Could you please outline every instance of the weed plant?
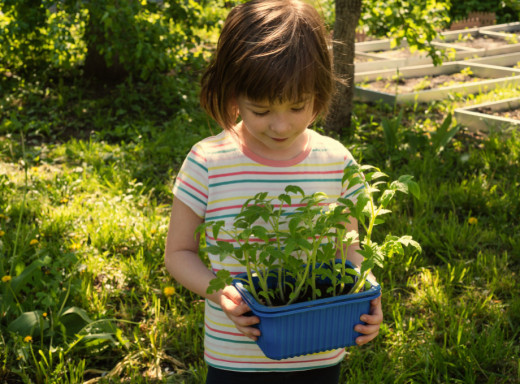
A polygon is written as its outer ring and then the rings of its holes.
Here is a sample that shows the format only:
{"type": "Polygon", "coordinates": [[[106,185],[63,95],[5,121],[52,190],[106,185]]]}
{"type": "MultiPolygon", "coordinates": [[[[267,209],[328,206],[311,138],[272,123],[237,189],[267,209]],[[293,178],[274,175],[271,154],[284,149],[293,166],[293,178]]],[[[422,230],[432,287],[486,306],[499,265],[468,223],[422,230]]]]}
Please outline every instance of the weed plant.
{"type": "MultiPolygon", "coordinates": [[[[202,383],[207,372],[203,360],[203,301],[172,281],[163,265],[163,252],[169,214],[172,182],[189,147],[201,138],[218,131],[197,106],[196,76],[189,71],[153,84],[125,83],[111,87],[96,87],[76,79],[43,83],[18,83],[16,87],[3,88],[0,110],[0,382],[13,383],[202,383]]],[[[520,90],[509,88],[475,96],[458,96],[432,104],[401,107],[361,104],[355,106],[356,136],[345,142],[359,162],[376,166],[393,179],[403,174],[413,175],[422,192],[419,199],[403,198],[391,204],[392,215],[374,234],[410,235],[422,245],[423,252],[396,255],[375,273],[381,279],[385,320],[379,337],[367,346],[350,348],[342,369],[342,383],[516,383],[520,381],[520,153],[520,134],[479,136],[457,126],[449,116],[457,104],[520,94],[520,90]]]]}

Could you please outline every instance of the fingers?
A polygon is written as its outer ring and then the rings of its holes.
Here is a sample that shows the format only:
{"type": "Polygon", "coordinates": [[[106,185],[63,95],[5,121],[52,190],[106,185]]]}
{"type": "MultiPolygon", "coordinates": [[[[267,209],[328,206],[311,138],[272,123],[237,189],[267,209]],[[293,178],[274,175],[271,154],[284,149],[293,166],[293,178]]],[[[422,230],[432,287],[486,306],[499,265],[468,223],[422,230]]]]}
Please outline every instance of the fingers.
{"type": "Polygon", "coordinates": [[[236,289],[231,286],[224,288],[221,298],[220,303],[223,310],[230,320],[234,322],[237,329],[246,336],[256,341],[261,332],[252,326],[260,322],[259,317],[250,315],[250,309],[247,304],[242,298],[236,289]]]}
{"type": "Polygon", "coordinates": [[[363,314],[359,319],[367,324],[359,324],[354,327],[355,331],[360,333],[363,335],[356,338],[356,342],[359,346],[367,343],[374,339],[379,333],[380,327],[383,321],[383,316],[381,302],[381,296],[371,301],[370,314],[363,314]]]}

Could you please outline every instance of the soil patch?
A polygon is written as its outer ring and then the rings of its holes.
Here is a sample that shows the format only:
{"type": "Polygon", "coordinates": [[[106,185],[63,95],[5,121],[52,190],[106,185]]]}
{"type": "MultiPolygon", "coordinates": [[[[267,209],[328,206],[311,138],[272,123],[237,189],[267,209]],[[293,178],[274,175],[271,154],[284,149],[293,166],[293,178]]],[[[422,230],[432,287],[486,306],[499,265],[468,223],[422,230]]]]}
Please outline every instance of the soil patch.
{"type": "Polygon", "coordinates": [[[429,76],[409,78],[398,77],[381,79],[362,84],[360,85],[380,92],[393,93],[397,92],[398,94],[418,92],[419,91],[446,87],[469,82],[475,82],[485,80],[485,78],[475,76],[469,71],[462,71],[457,73],[429,76]]]}
{"type": "MultiPolygon", "coordinates": [[[[317,290],[321,293],[318,298],[328,298],[336,296],[345,295],[349,294],[355,284],[348,284],[342,289],[338,285],[334,291],[334,293],[330,292],[332,288],[330,284],[321,283],[317,283],[316,286],[317,290]]],[[[278,295],[271,299],[272,301],[272,307],[275,307],[287,305],[288,298],[292,291],[291,289],[287,289],[285,293],[285,299],[283,299],[278,295]]],[[[300,292],[300,294],[293,304],[306,302],[314,300],[311,292],[309,290],[305,292],[300,292]]],[[[263,301],[261,304],[266,305],[263,301]]],[[[362,288],[361,291],[365,291],[362,288]]]]}
{"type": "Polygon", "coordinates": [[[359,56],[355,56],[354,62],[356,63],[369,62],[375,61],[375,59],[369,57],[359,56]]]}
{"type": "Polygon", "coordinates": [[[485,36],[480,36],[476,37],[469,35],[467,35],[458,40],[451,42],[450,44],[463,46],[466,47],[480,49],[488,49],[495,48],[507,45],[513,43],[513,41],[509,42],[508,40],[504,39],[499,39],[491,37],[485,36]]]}
{"type": "Polygon", "coordinates": [[[486,114],[504,118],[507,118],[520,121],[520,109],[504,110],[492,110],[489,108],[479,108],[478,112],[486,114]]]}
{"type": "Polygon", "coordinates": [[[410,57],[412,54],[409,49],[410,48],[401,48],[397,49],[372,52],[375,54],[382,57],[390,59],[397,59],[410,57]]]}

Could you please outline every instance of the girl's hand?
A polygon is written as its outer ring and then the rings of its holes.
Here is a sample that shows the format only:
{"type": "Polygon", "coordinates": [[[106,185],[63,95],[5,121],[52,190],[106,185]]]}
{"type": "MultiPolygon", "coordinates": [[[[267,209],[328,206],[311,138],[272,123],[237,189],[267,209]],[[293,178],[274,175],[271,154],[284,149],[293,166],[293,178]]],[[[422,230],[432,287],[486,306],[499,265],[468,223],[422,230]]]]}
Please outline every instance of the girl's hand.
{"type": "Polygon", "coordinates": [[[356,342],[359,346],[367,343],[375,338],[379,334],[380,326],[383,321],[383,315],[381,301],[381,295],[379,297],[371,301],[370,314],[365,314],[360,317],[360,320],[366,323],[366,325],[357,324],[354,329],[357,332],[361,333],[365,336],[360,336],[356,338],[356,342]]]}
{"type": "Polygon", "coordinates": [[[237,329],[246,336],[256,341],[261,332],[258,329],[250,326],[260,322],[259,318],[255,316],[243,316],[250,311],[250,309],[237,290],[232,286],[226,286],[222,291],[220,298],[220,304],[224,312],[228,317],[228,318],[234,322],[237,329]]]}

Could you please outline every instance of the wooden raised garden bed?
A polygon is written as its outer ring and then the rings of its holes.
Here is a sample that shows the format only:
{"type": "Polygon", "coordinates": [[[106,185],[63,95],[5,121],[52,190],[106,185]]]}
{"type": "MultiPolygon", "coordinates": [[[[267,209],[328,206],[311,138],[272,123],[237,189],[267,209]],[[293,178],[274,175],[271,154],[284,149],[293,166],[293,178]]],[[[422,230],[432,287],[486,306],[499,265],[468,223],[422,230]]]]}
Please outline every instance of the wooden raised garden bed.
{"type": "MultiPolygon", "coordinates": [[[[400,46],[392,48],[390,39],[378,40],[356,43],[356,56],[363,56],[377,58],[381,60],[369,62],[360,62],[356,64],[356,73],[360,73],[374,71],[384,69],[392,69],[405,67],[432,64],[432,59],[423,52],[411,52],[407,44],[404,40],[400,46]]],[[[478,56],[481,50],[465,47],[448,46],[445,44],[435,42],[433,43],[446,53],[449,60],[461,60],[478,56]]]]}
{"type": "Polygon", "coordinates": [[[489,132],[490,130],[497,129],[507,132],[516,129],[520,129],[520,97],[514,98],[459,108],[455,109],[454,115],[457,122],[467,127],[473,131],[489,132]]]}
{"type": "Polygon", "coordinates": [[[486,27],[481,28],[474,28],[466,30],[446,32],[442,34],[444,40],[437,43],[439,44],[437,45],[448,48],[450,47],[458,49],[473,49],[476,55],[481,57],[505,54],[509,53],[520,52],[520,42],[515,38],[510,35],[502,33],[491,33],[491,34],[482,32],[486,27]]]}
{"type": "Polygon", "coordinates": [[[502,24],[496,25],[483,27],[479,29],[480,33],[485,35],[503,38],[510,40],[514,42],[520,42],[520,22],[516,22],[512,23],[502,24]]]}
{"type": "Polygon", "coordinates": [[[511,68],[520,69],[520,51],[518,52],[500,55],[492,56],[485,57],[473,59],[468,60],[468,62],[481,64],[492,65],[502,67],[507,67],[511,68]]]}
{"type": "Polygon", "coordinates": [[[381,100],[387,103],[402,103],[425,102],[442,99],[451,93],[469,94],[489,91],[499,86],[504,86],[512,84],[520,84],[520,70],[487,65],[461,62],[452,62],[438,66],[428,65],[389,70],[360,73],[356,73],[355,78],[356,89],[355,94],[358,99],[364,101],[376,101],[381,100]]]}

